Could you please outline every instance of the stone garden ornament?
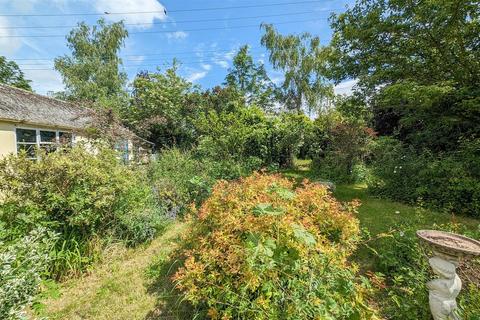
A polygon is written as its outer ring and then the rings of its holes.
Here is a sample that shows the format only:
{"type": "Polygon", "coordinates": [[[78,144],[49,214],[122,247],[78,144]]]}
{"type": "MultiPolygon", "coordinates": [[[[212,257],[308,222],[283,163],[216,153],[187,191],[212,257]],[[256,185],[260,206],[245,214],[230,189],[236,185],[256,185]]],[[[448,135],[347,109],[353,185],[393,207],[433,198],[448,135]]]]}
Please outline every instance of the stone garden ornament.
{"type": "Polygon", "coordinates": [[[460,235],[446,232],[431,230],[419,230],[416,235],[430,246],[434,256],[429,259],[429,263],[438,278],[432,280],[427,283],[427,287],[429,291],[429,303],[431,312],[435,320],[460,319],[455,312],[457,308],[456,298],[461,290],[462,286],[461,280],[455,270],[462,259],[480,255],[480,242],[460,235]]]}

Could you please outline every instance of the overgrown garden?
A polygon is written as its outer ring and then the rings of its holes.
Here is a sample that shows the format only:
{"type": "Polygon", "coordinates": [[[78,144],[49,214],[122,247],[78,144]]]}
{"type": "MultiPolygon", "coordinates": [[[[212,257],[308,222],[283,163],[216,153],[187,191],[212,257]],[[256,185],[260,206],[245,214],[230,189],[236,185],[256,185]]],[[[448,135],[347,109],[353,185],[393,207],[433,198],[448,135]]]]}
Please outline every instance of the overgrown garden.
{"type": "MultiPolygon", "coordinates": [[[[322,45],[318,37],[310,34],[282,35],[271,25],[262,25],[263,37],[259,40],[269,53],[270,64],[284,75],[283,83],[275,84],[269,77],[264,65],[253,60],[248,46],[240,47],[222,84],[208,90],[192,84],[178,74],[178,60],[173,61],[171,67],[153,72],[140,72],[128,86],[119,53],[129,32],[122,23],[109,24],[101,20],[94,28],[81,23],[66,39],[73,54],[57,58],[54,65],[63,77],[66,90],[55,97],[84,104],[97,112],[100,119],[88,131],[98,141],[94,151],[82,144],[41,155],[39,161],[31,161],[23,154],[0,159],[0,319],[48,316],[48,287],[86,276],[101,264],[111,247],[143,248],[182,221],[182,233],[175,247],[163,256],[153,257],[146,276],[151,283],[165,282],[162,288],[151,287],[176,298],[166,302],[170,317],[200,319],[430,319],[426,281],[431,278],[426,252],[414,234],[417,229],[430,228],[452,231],[480,240],[480,53],[480,6],[474,1],[393,1],[361,0],[343,13],[330,17],[334,36],[328,45],[322,45]],[[156,159],[123,164],[113,148],[119,123],[140,137],[155,144],[156,159]],[[350,79],[358,80],[352,96],[335,96],[333,84],[350,79]]],[[[474,259],[459,266],[464,288],[459,298],[459,311],[464,319],[480,319],[480,263],[474,259]]],[[[4,82],[29,88],[19,71],[0,60],[1,67],[13,69],[16,79],[4,82]]],[[[150,315],[162,319],[164,309],[150,315]]]]}

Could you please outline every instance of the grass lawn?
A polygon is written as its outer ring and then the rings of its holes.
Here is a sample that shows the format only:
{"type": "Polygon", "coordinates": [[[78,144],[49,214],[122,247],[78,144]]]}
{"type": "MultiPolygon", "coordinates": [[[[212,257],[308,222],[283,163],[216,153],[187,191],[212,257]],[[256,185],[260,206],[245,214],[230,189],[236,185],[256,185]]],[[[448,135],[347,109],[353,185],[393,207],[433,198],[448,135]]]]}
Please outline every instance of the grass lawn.
{"type": "MultiPolygon", "coordinates": [[[[436,229],[435,225],[440,225],[452,222],[465,226],[470,229],[474,230],[479,227],[480,221],[476,219],[463,216],[455,216],[446,213],[423,209],[421,210],[415,207],[385,199],[376,198],[368,194],[366,185],[358,184],[349,184],[347,185],[337,185],[334,194],[337,199],[341,201],[349,201],[356,199],[361,200],[361,205],[358,211],[358,218],[360,222],[360,227],[367,230],[373,239],[380,234],[394,230],[403,224],[408,223],[418,229],[436,229]]],[[[375,265],[377,257],[373,255],[369,248],[379,249],[376,241],[368,243],[369,247],[360,245],[352,258],[360,266],[361,270],[375,270],[375,265]]],[[[306,160],[297,160],[295,168],[282,171],[285,176],[295,179],[299,182],[306,178],[312,181],[321,180],[312,173],[310,169],[310,161],[306,160]]]]}
{"type": "MultiPolygon", "coordinates": [[[[172,291],[167,276],[172,273],[171,262],[165,264],[165,257],[179,245],[179,237],[184,232],[186,225],[176,221],[168,227],[165,233],[149,244],[135,249],[124,250],[114,255],[98,266],[88,275],[62,283],[49,297],[41,301],[41,315],[56,319],[189,319],[178,309],[180,297],[171,295],[172,291]],[[163,267],[148,268],[153,264],[162,265],[163,267]],[[146,276],[150,272],[164,273],[146,276]],[[158,279],[156,283],[151,282],[152,277],[158,279]]],[[[447,223],[453,220],[476,229],[480,221],[464,217],[454,217],[447,214],[425,210],[420,213],[415,207],[369,196],[366,191],[366,187],[361,185],[338,185],[334,193],[339,200],[348,201],[356,198],[362,201],[358,216],[362,228],[368,229],[372,236],[388,231],[406,221],[413,222],[419,229],[431,227],[435,224],[447,223]]],[[[298,161],[296,169],[283,171],[284,175],[301,181],[305,178],[315,180],[310,171],[308,162],[298,161]]],[[[372,267],[368,249],[360,247],[354,258],[364,270],[372,267]]]]}
{"type": "MultiPolygon", "coordinates": [[[[372,235],[388,231],[401,223],[408,221],[414,221],[419,229],[431,227],[435,224],[444,224],[450,222],[458,222],[472,228],[477,228],[480,222],[475,219],[463,216],[454,216],[449,214],[427,210],[423,210],[421,215],[416,207],[384,199],[375,198],[367,193],[366,185],[337,185],[334,193],[337,199],[344,201],[349,201],[353,199],[359,199],[363,205],[359,208],[358,217],[360,221],[361,227],[367,228],[372,235]]],[[[282,173],[286,176],[300,181],[306,178],[313,181],[318,180],[310,170],[310,161],[306,160],[297,160],[296,164],[296,168],[283,171],[282,173]]]]}
{"type": "Polygon", "coordinates": [[[169,225],[165,233],[146,246],[114,252],[107,257],[104,262],[98,266],[89,274],[77,279],[73,279],[61,284],[59,288],[55,288],[44,294],[51,296],[41,301],[40,315],[53,319],[113,319],[117,320],[146,319],[174,319],[164,305],[170,304],[172,299],[158,290],[158,284],[151,283],[147,274],[149,265],[158,257],[166,256],[177,247],[180,235],[184,232],[186,225],[180,222],[176,222],[169,225]]]}

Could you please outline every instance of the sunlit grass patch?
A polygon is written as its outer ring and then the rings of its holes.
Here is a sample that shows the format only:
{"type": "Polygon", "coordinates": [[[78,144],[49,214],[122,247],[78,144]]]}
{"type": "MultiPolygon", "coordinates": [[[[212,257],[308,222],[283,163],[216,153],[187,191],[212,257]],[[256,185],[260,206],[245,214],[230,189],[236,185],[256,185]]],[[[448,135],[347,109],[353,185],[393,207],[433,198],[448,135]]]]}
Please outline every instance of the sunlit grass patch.
{"type": "Polygon", "coordinates": [[[168,255],[178,244],[177,239],[184,229],[184,224],[176,222],[168,226],[165,233],[148,244],[134,249],[119,249],[111,254],[111,258],[107,259],[88,274],[83,277],[69,280],[61,284],[58,289],[51,291],[55,293],[42,299],[37,309],[41,316],[46,316],[51,319],[144,319],[154,314],[158,313],[159,295],[149,289],[150,279],[146,274],[153,257],[168,255]]]}

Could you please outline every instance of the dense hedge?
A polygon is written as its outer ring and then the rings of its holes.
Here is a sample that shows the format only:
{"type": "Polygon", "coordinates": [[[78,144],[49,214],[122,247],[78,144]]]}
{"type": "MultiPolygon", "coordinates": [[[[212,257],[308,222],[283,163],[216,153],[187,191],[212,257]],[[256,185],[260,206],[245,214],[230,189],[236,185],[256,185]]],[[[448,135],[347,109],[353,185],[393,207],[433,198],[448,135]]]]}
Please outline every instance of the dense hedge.
{"type": "Polygon", "coordinates": [[[356,278],[356,266],[349,263],[347,259],[355,248],[359,233],[358,221],[353,214],[358,203],[341,204],[334,199],[323,186],[306,182],[298,189],[293,189],[293,182],[279,176],[256,173],[250,177],[233,182],[222,181],[216,184],[211,195],[197,212],[188,233],[187,248],[182,254],[186,261],[174,277],[178,287],[184,292],[185,298],[213,319],[367,319],[373,317],[374,312],[367,307],[364,298],[365,289],[356,278]]]}
{"type": "Polygon", "coordinates": [[[373,150],[374,160],[371,166],[371,176],[368,182],[369,190],[374,194],[410,203],[421,201],[432,206],[444,209],[450,212],[466,214],[480,218],[480,139],[460,142],[458,150],[440,154],[435,154],[428,151],[419,152],[392,138],[382,138],[377,141],[373,150]]]}

